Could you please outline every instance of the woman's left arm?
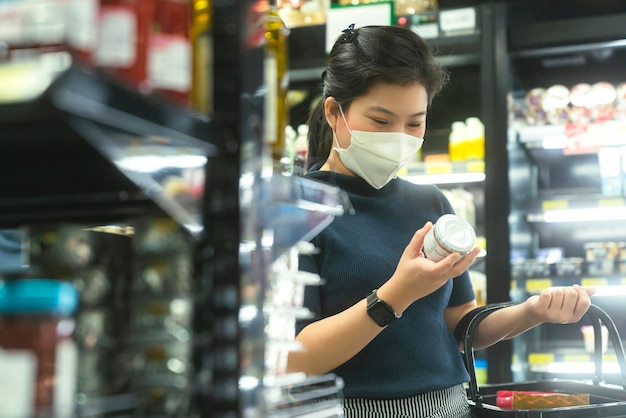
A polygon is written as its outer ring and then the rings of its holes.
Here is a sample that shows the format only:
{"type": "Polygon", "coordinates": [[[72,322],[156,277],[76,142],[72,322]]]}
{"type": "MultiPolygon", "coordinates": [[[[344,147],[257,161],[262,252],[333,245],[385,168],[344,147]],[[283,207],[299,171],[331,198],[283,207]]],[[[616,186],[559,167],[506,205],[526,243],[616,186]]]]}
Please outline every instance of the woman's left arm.
{"type": "MultiPolygon", "coordinates": [[[[476,349],[486,348],[502,340],[512,338],[536,326],[546,322],[563,324],[578,322],[587,311],[591,303],[590,298],[595,292],[594,288],[576,285],[569,287],[559,287],[544,289],[540,294],[532,296],[522,303],[495,311],[483,320],[478,327],[473,337],[473,344],[476,349]]],[[[475,301],[460,306],[446,309],[445,316],[448,328],[453,331],[462,317],[476,307],[475,301]]]]}

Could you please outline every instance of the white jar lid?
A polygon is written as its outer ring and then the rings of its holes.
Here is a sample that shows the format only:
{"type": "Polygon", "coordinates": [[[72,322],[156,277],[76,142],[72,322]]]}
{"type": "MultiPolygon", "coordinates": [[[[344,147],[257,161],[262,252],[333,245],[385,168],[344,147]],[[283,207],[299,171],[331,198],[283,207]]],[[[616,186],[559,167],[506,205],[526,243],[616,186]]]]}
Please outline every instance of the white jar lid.
{"type": "Polygon", "coordinates": [[[455,215],[448,214],[440,217],[435,224],[434,231],[437,239],[440,244],[451,252],[456,252],[464,254],[472,250],[475,244],[476,237],[472,226],[465,220],[455,215]]]}

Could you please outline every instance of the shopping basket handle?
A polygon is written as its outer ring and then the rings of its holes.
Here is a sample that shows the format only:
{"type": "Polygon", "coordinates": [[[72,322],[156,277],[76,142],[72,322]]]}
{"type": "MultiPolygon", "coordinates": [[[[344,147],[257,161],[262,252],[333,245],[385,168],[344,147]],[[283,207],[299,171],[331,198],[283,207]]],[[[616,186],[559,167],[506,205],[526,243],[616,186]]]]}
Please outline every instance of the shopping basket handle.
{"type": "MultiPolygon", "coordinates": [[[[462,341],[466,365],[470,378],[469,386],[470,396],[476,405],[481,405],[482,401],[476,377],[474,349],[472,343],[472,336],[479,323],[490,314],[500,309],[515,305],[515,302],[504,302],[506,303],[491,304],[480,307],[472,311],[463,318],[455,331],[455,335],[462,341]]],[[[601,325],[606,326],[614,348],[620,369],[622,382],[621,385],[626,391],[626,356],[622,342],[616,327],[613,321],[605,311],[596,305],[591,304],[586,314],[591,320],[592,325],[594,329],[594,337],[595,349],[594,353],[595,373],[593,380],[593,384],[598,384],[603,381],[602,374],[602,334],[601,325]]]]}

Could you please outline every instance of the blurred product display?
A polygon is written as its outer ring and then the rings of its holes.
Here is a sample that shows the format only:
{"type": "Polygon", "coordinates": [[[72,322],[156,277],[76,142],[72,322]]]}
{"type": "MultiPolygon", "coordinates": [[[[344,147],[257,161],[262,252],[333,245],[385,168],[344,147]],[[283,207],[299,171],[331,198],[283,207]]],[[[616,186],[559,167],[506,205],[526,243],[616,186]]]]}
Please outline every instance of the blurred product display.
{"type": "MultiPolygon", "coordinates": [[[[350,203],[339,189],[306,180],[307,136],[306,116],[320,96],[327,11],[377,2],[349,0],[290,0],[233,2],[202,0],[0,0],[0,178],[9,180],[0,187],[0,417],[172,417],[189,418],[250,416],[274,418],[343,417],[343,380],[332,373],[318,377],[286,372],[287,355],[302,348],[295,340],[295,321],[313,315],[301,305],[305,287],[318,285],[324,278],[298,271],[298,256],[315,250],[307,242],[337,217],[351,212],[350,203]]],[[[626,91],[623,11],[577,17],[575,29],[566,17],[555,19],[541,2],[487,2],[472,6],[433,0],[394,0],[395,24],[412,29],[433,44],[443,65],[450,69],[451,83],[431,104],[424,146],[402,174],[409,181],[438,185],[458,215],[476,231],[475,245],[484,249],[470,271],[478,303],[524,298],[548,287],[578,283],[599,288],[594,300],[605,307],[626,335],[623,306],[626,266],[626,91]]],[[[562,359],[589,359],[587,329],[578,326],[536,329],[506,348],[476,353],[481,383],[515,380],[586,373],[574,370],[554,372],[562,359]]],[[[580,7],[566,8],[574,15],[580,7]]]]}
{"type": "Polygon", "coordinates": [[[0,381],[0,402],[4,416],[26,417],[72,416],[74,409],[74,395],[76,387],[78,360],[76,345],[73,337],[76,327],[74,316],[78,303],[78,294],[71,284],[51,279],[33,279],[9,281],[0,285],[0,362],[5,378],[0,381]]]}
{"type": "Polygon", "coordinates": [[[76,62],[87,67],[96,69],[121,82],[147,95],[155,95],[178,105],[192,108],[205,115],[210,113],[212,102],[211,77],[207,69],[211,68],[212,56],[210,25],[210,2],[206,0],[33,0],[24,1],[13,0],[0,3],[0,20],[3,24],[0,30],[0,45],[5,45],[4,53],[0,53],[0,59],[18,61],[45,53],[64,52],[76,62]]]}
{"type": "Polygon", "coordinates": [[[213,67],[213,44],[211,6],[211,0],[192,0],[192,12],[190,36],[190,40],[192,49],[191,56],[191,105],[193,109],[202,114],[208,115],[212,113],[214,96],[213,77],[211,70],[213,67]]]}
{"type": "Polygon", "coordinates": [[[276,2],[270,0],[270,7],[265,19],[265,36],[266,40],[264,69],[265,93],[265,127],[264,134],[266,142],[271,149],[272,158],[280,171],[286,169],[291,164],[287,161],[285,130],[288,124],[287,92],[289,87],[288,44],[289,30],[282,18],[276,2]]]}

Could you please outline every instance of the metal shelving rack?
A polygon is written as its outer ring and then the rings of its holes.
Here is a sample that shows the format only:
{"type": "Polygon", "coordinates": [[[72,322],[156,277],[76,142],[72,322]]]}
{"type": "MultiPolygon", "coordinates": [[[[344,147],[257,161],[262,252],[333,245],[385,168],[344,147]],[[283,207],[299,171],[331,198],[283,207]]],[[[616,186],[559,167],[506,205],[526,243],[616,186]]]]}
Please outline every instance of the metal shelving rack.
{"type": "MultiPolygon", "coordinates": [[[[267,290],[273,264],[350,207],[338,189],[268,171],[263,140],[263,97],[264,19],[267,2],[231,0],[213,3],[215,112],[209,120],[162,100],[154,99],[71,62],[63,52],[56,61],[47,55],[46,65],[37,60],[16,70],[11,64],[0,66],[0,84],[25,82],[34,78],[47,81],[36,90],[0,102],[0,178],[5,179],[0,195],[0,229],[28,228],[35,225],[104,225],[155,216],[174,219],[191,238],[195,265],[193,297],[193,377],[190,383],[191,410],[184,417],[301,416],[313,413],[326,417],[341,416],[341,380],[331,375],[314,378],[303,376],[267,376],[267,290]],[[174,194],[166,185],[168,174],[181,172],[180,157],[204,173],[203,190],[193,198],[174,194]],[[146,170],[142,157],[157,158],[159,168],[146,170]],[[251,306],[255,315],[245,316],[251,306]]],[[[114,398],[105,402],[108,416],[134,416],[132,395],[118,406],[114,398]]]]}
{"type": "MultiPolygon", "coordinates": [[[[624,284],[620,273],[596,274],[585,260],[585,242],[620,240],[626,227],[623,217],[624,196],[603,196],[597,149],[583,149],[567,153],[568,142],[565,125],[527,126],[517,123],[510,126],[508,144],[510,199],[509,223],[511,232],[510,247],[513,252],[528,254],[527,260],[510,264],[514,286],[511,290],[512,299],[522,300],[546,287],[578,284],[599,286],[599,294],[592,300],[610,313],[622,328],[623,309],[619,303],[619,289],[624,284]],[[582,262],[576,269],[564,269],[558,262],[550,265],[536,259],[537,249],[546,247],[559,247],[563,249],[563,263],[576,258],[582,262]]],[[[604,8],[598,7],[597,13],[582,17],[583,8],[577,8],[578,16],[553,17],[531,22],[512,24],[509,29],[509,92],[514,96],[520,91],[560,84],[570,87],[579,83],[594,83],[600,81],[623,82],[624,43],[621,31],[626,17],[616,5],[607,2],[604,8]]],[[[588,355],[583,349],[580,325],[548,327],[534,330],[514,340],[514,378],[519,381],[567,376],[590,377],[585,371],[588,355]]],[[[607,128],[607,134],[595,140],[603,146],[616,147],[623,144],[617,128],[612,135],[607,128]]],[[[560,6],[556,3],[548,9],[556,10],[560,6]]],[[[609,120],[607,127],[618,122],[609,120]]]]}

